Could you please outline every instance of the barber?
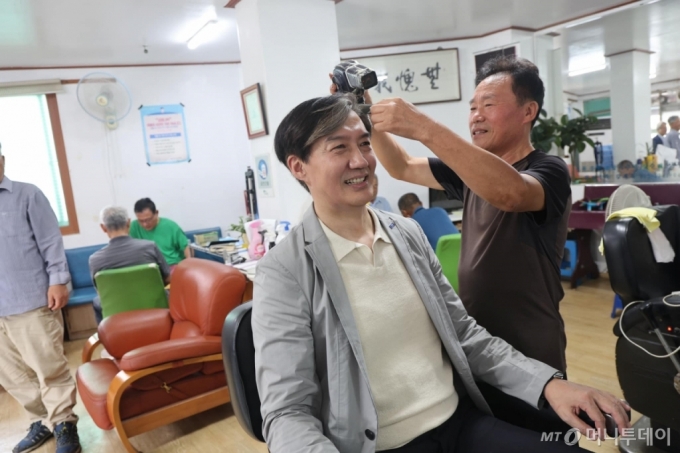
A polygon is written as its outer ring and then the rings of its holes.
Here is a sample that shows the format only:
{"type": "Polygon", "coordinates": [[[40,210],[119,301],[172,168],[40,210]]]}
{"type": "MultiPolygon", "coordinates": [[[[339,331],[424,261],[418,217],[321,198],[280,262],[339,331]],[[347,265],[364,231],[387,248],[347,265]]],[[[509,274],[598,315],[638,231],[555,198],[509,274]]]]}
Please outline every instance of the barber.
{"type": "MultiPolygon", "coordinates": [[[[390,175],[397,179],[445,191],[448,197],[463,201],[463,233],[459,273],[460,296],[469,314],[492,334],[503,339],[527,356],[566,372],[566,339],[564,323],[559,311],[559,303],[564,294],[559,271],[563,253],[571,204],[570,177],[565,163],[559,158],[533,148],[529,134],[543,105],[544,88],[536,66],[527,60],[504,57],[488,61],[477,75],[475,92],[470,102],[469,125],[472,144],[401,99],[386,99],[370,107],[374,129],[372,143],[377,156],[390,175]],[[419,141],[438,157],[421,158],[409,156],[390,134],[419,141]]],[[[497,417],[534,429],[545,417],[526,405],[482,383],[481,389],[497,417]]]]}

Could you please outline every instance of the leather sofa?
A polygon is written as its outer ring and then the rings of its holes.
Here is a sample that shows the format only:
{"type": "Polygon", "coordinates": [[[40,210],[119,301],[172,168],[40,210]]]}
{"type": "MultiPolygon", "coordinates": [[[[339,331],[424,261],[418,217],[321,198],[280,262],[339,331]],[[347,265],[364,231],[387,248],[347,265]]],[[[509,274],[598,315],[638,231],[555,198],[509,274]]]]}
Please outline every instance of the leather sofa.
{"type": "Polygon", "coordinates": [[[191,258],[182,261],[173,272],[168,309],[149,309],[118,313],[104,319],[98,329],[98,334],[92,336],[83,349],[83,363],[77,370],[76,377],[79,393],[88,412],[98,427],[107,430],[115,427],[127,452],[136,452],[128,438],[231,401],[222,364],[221,343],[221,329],[227,314],[241,303],[246,283],[244,276],[236,269],[210,261],[191,258]],[[113,358],[92,360],[93,351],[101,343],[113,358]]]}

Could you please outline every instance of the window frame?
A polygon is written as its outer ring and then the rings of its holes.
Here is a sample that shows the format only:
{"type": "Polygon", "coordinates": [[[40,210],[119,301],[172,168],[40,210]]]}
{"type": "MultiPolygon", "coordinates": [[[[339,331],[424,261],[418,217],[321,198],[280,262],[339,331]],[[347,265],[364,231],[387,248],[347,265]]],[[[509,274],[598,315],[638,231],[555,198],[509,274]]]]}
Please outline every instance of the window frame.
{"type": "Polygon", "coordinates": [[[62,236],[79,234],[79,228],[70,176],[59,112],[57,98],[55,93],[45,94],[49,114],[56,154],[63,191],[69,225],[60,228],[62,236]]]}

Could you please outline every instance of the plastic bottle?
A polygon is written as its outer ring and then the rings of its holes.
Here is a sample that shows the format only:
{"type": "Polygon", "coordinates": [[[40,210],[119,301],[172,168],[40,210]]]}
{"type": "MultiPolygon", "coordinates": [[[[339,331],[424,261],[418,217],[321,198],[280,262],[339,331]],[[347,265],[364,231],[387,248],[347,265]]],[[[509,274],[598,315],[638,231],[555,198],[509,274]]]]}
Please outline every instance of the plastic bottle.
{"type": "Polygon", "coordinates": [[[276,237],[275,244],[278,245],[288,234],[290,230],[290,222],[285,221],[281,221],[277,227],[276,226],[276,230],[277,236],[276,237]]]}

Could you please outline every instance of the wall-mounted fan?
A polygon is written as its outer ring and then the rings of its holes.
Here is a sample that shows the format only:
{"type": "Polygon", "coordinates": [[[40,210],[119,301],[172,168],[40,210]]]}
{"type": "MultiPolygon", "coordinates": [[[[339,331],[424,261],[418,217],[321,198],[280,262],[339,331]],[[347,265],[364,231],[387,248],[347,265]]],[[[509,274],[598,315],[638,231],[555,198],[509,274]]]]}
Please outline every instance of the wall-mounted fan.
{"type": "Polygon", "coordinates": [[[81,106],[86,113],[97,120],[103,122],[110,129],[117,129],[120,120],[130,113],[132,103],[131,95],[125,84],[118,78],[111,74],[100,72],[95,72],[86,75],[78,81],[77,90],[77,98],[81,106]]]}

